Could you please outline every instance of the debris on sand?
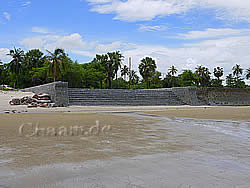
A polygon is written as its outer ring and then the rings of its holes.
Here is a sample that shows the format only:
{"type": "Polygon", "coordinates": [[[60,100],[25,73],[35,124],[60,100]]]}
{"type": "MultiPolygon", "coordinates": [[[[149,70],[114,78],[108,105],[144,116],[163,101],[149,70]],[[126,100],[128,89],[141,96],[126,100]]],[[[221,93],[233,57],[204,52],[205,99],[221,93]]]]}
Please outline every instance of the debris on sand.
{"type": "Polygon", "coordinates": [[[52,103],[51,98],[48,94],[42,93],[38,94],[36,94],[32,96],[33,97],[28,96],[21,98],[22,99],[16,98],[12,99],[9,103],[11,105],[27,105],[28,108],[32,108],[41,107],[46,108],[51,107],[55,107],[55,103],[52,103]]]}

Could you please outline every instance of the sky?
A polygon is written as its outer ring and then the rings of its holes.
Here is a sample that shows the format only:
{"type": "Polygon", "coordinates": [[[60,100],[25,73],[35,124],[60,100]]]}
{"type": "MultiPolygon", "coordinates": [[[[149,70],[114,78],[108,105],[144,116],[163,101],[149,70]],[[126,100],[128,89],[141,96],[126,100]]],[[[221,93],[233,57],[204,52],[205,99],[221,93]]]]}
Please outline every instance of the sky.
{"type": "Polygon", "coordinates": [[[141,59],[147,56],[153,57],[157,61],[158,70],[163,73],[167,73],[170,66],[175,65],[180,72],[185,69],[190,69],[194,70],[197,65],[203,65],[209,67],[211,72],[215,66],[224,66],[225,74],[229,74],[232,68],[236,63],[241,65],[244,68],[250,68],[250,0],[129,0],[25,0],[0,0],[0,58],[3,62],[7,63],[11,58],[5,55],[14,47],[19,47],[26,51],[31,49],[40,48],[46,55],[46,49],[52,51],[56,48],[63,48],[72,59],[76,60],[80,63],[85,63],[91,61],[96,54],[101,54],[110,51],[120,50],[125,57],[124,64],[128,64],[128,58],[132,57],[133,69],[137,70],[138,65],[141,59]]]}

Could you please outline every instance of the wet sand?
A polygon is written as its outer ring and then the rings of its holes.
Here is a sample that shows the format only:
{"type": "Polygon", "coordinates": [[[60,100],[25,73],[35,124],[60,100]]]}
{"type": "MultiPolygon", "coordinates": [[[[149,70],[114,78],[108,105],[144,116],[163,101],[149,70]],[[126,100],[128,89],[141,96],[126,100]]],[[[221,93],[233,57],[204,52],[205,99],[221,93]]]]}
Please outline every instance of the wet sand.
{"type": "Polygon", "coordinates": [[[222,107],[214,106],[212,107],[179,107],[175,108],[173,107],[166,110],[162,110],[149,112],[145,112],[145,114],[157,115],[161,116],[172,117],[180,117],[187,118],[215,120],[223,120],[242,121],[246,121],[250,122],[250,107],[222,107]]]}
{"type": "Polygon", "coordinates": [[[250,171],[250,141],[250,107],[195,107],[187,106],[117,107],[111,106],[93,107],[86,107],[74,106],[66,108],[45,108],[29,109],[25,106],[8,106],[8,101],[12,98],[24,96],[21,92],[1,92],[0,97],[0,187],[7,188],[29,188],[94,187],[171,187],[181,188],[206,187],[233,187],[246,188],[250,187],[249,175],[250,171]],[[81,127],[80,133],[73,131],[74,126],[81,127]],[[34,134],[37,124],[39,129],[38,134],[34,134]],[[10,114],[4,114],[7,109],[10,114]]]}
{"type": "MultiPolygon", "coordinates": [[[[62,113],[58,114],[0,114],[0,149],[0,187],[16,187],[20,188],[35,187],[46,187],[50,188],[67,187],[249,187],[250,162],[249,158],[250,154],[249,147],[250,123],[242,121],[218,121],[178,118],[172,118],[143,114],[139,113],[128,113],[66,114],[62,113]],[[26,137],[19,134],[20,125],[30,123],[35,124],[39,122],[39,128],[57,128],[63,126],[67,128],[77,125],[82,126],[87,130],[96,124],[97,119],[100,127],[108,125],[113,127],[104,134],[70,135],[63,136],[55,135],[38,135],[31,137],[26,137]]],[[[34,130],[30,127],[25,128],[24,135],[30,135],[34,130]]]]}

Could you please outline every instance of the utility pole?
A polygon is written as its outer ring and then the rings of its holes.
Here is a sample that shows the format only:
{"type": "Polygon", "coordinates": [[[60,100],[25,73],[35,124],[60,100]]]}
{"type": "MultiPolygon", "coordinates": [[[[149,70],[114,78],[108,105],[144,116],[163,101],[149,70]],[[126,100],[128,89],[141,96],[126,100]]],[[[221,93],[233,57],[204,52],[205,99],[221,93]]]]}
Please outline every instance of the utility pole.
{"type": "Polygon", "coordinates": [[[129,90],[131,87],[131,61],[132,61],[131,57],[129,57],[129,90]]]}

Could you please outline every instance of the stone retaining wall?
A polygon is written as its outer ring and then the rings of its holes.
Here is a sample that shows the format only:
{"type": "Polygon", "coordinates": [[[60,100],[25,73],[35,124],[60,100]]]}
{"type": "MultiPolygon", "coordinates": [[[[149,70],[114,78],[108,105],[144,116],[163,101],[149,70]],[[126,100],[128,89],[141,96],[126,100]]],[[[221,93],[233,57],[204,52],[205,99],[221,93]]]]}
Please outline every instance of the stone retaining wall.
{"type": "Polygon", "coordinates": [[[250,89],[242,89],[220,88],[204,88],[190,87],[178,88],[166,89],[144,90],[108,90],[88,89],[72,88],[68,88],[68,83],[64,82],[57,82],[25,89],[21,90],[26,92],[41,93],[46,93],[50,95],[54,103],[59,107],[73,105],[87,105],[92,106],[97,105],[125,105],[129,106],[138,105],[152,105],[150,106],[159,105],[191,105],[195,106],[202,105],[233,106],[250,106],[250,89]]]}
{"type": "Polygon", "coordinates": [[[250,106],[250,89],[227,88],[198,88],[197,87],[196,92],[197,97],[203,99],[208,105],[225,106],[250,106]]]}
{"type": "Polygon", "coordinates": [[[85,89],[69,88],[69,105],[92,106],[99,106],[103,105],[110,106],[108,105],[115,106],[166,106],[185,105],[186,103],[182,101],[179,97],[177,97],[171,89],[148,89],[140,90],[118,89],[85,89]]]}
{"type": "Polygon", "coordinates": [[[27,92],[32,92],[37,94],[41,93],[45,93],[50,95],[51,97],[52,102],[55,103],[56,106],[61,107],[65,107],[69,105],[68,88],[68,83],[66,82],[53,82],[55,83],[51,83],[38,86],[28,88],[24,89],[23,89],[20,91],[27,92]]]}

